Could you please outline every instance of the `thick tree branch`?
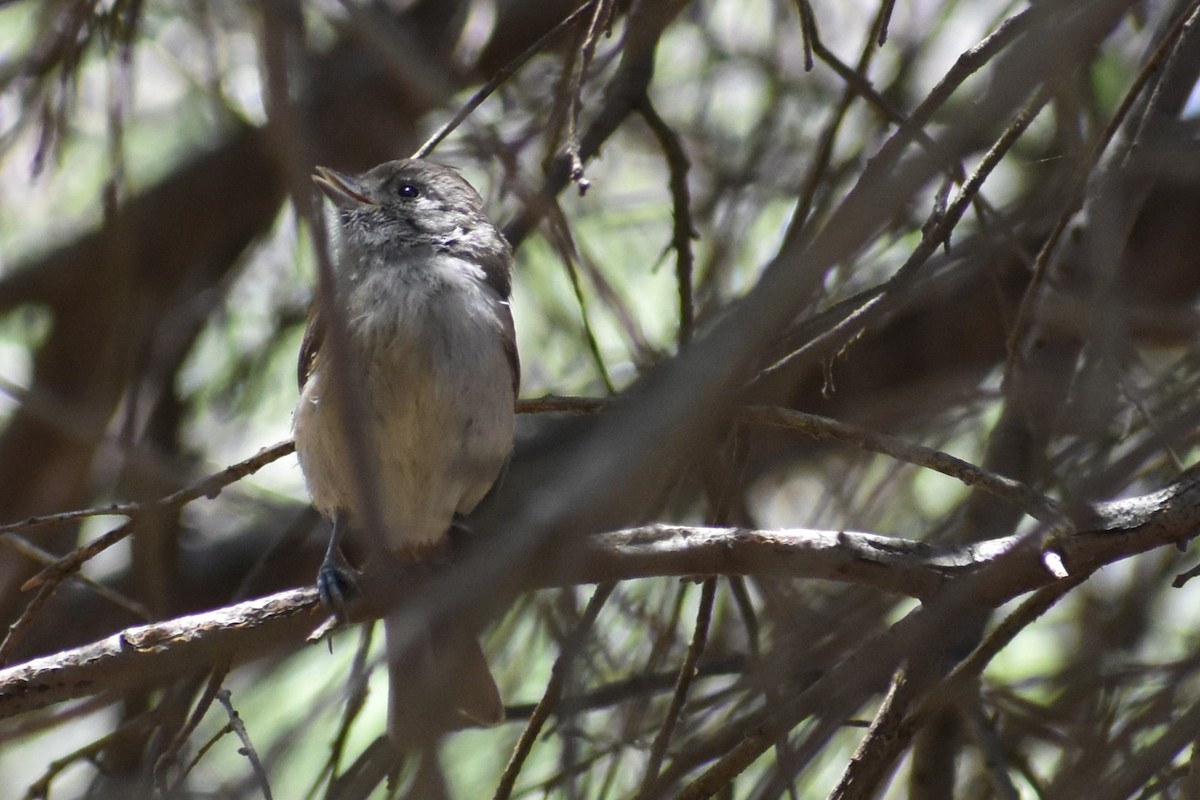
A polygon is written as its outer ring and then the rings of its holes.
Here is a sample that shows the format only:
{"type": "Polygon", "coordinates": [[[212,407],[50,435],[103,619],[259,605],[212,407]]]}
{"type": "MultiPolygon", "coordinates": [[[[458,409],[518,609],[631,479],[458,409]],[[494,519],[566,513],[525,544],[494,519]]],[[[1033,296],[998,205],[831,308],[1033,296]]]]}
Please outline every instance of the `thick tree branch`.
{"type": "Polygon", "coordinates": [[[134,686],[163,684],[182,672],[193,672],[200,661],[232,654],[263,656],[280,643],[302,641],[305,632],[319,622],[314,589],[288,591],[221,609],[121,631],[94,643],[5,669],[0,680],[0,715],[11,716],[61,701],[134,686]]]}
{"type": "MultiPolygon", "coordinates": [[[[1100,567],[1167,544],[1186,544],[1200,528],[1200,470],[1192,469],[1171,486],[1150,495],[1093,506],[1078,521],[1085,529],[1044,542],[1042,548],[1026,546],[1028,537],[1010,537],[961,547],[937,547],[910,540],[864,533],[794,529],[773,531],[657,525],[583,537],[575,545],[581,553],[568,563],[542,558],[529,568],[525,589],[650,577],[686,578],[698,575],[786,576],[852,583],[927,599],[950,581],[968,579],[1005,555],[1009,560],[1004,582],[990,582],[980,600],[992,607],[1060,579],[1046,566],[1045,553],[1058,553],[1070,575],[1086,574],[1100,567]]],[[[89,645],[37,659],[0,671],[0,718],[7,718],[63,701],[148,683],[158,684],[222,656],[244,661],[266,655],[281,647],[298,647],[323,618],[313,588],[292,590],[221,609],[126,630],[89,645]]],[[[385,597],[396,597],[396,581],[369,575],[363,583],[362,619],[379,616],[386,607],[385,597]]],[[[404,593],[415,594],[413,576],[406,574],[404,593]]]]}

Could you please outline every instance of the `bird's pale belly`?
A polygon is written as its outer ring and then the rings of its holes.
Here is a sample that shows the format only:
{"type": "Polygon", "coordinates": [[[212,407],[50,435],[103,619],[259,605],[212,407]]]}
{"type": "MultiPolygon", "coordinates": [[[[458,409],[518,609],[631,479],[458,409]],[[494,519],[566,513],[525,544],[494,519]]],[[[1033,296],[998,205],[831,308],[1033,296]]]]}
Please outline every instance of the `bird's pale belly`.
{"type": "MultiPolygon", "coordinates": [[[[399,551],[440,539],[456,514],[470,512],[489,490],[502,469],[512,444],[514,417],[511,375],[505,355],[495,336],[463,342],[461,334],[448,344],[459,349],[454,359],[439,358],[428,348],[389,348],[392,358],[379,358],[379,353],[359,352],[359,363],[371,364],[358,385],[365,414],[367,472],[377,475],[376,491],[382,519],[388,527],[387,538],[399,551]],[[431,357],[410,357],[414,353],[424,353],[431,357]]],[[[295,417],[297,451],[315,507],[330,517],[345,511],[360,524],[365,521],[364,496],[352,477],[363,472],[353,468],[352,454],[340,427],[344,424],[328,392],[329,370],[318,370],[307,383],[295,417]]]]}

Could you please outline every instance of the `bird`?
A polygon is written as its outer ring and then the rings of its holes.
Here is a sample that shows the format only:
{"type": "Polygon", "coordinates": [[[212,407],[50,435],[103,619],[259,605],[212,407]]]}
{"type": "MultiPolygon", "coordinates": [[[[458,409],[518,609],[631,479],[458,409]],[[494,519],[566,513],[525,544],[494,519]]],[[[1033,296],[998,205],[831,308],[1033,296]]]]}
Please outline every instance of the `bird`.
{"type": "MultiPolygon", "coordinates": [[[[292,420],[298,461],[314,507],[332,522],[333,533],[316,582],[321,601],[338,615],[355,592],[355,573],[343,555],[347,541],[370,560],[422,563],[443,557],[449,530],[492,490],[512,455],[520,366],[510,302],[513,261],[511,246],[484,212],[482,197],[455,168],[423,159],[390,160],[356,176],[317,166],[312,179],[336,212],[335,298],[345,329],[334,348],[327,313],[314,301],[298,360],[299,397],[292,420]],[[359,413],[365,436],[350,437],[343,402],[359,413]],[[349,369],[338,370],[331,360],[344,349],[349,369]],[[373,477],[374,493],[364,491],[356,474],[373,477]],[[374,518],[384,530],[366,530],[374,518]],[[348,377],[352,386],[339,385],[338,377],[348,377]],[[357,458],[369,471],[355,468],[357,458]]],[[[412,627],[398,613],[384,616],[390,687],[388,734],[399,746],[458,727],[498,725],[504,718],[504,704],[476,637],[452,621],[429,625],[412,648],[412,627]],[[451,709],[431,709],[421,684],[433,676],[446,683],[451,709]]]]}

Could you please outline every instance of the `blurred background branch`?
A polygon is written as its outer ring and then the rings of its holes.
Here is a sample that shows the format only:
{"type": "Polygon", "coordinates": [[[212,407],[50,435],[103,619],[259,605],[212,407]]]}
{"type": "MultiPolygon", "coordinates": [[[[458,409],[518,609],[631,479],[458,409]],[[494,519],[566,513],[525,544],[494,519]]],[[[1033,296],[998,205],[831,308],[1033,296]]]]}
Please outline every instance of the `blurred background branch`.
{"type": "Polygon", "coordinates": [[[1195,794],[1190,721],[1200,686],[1192,560],[1161,544],[1187,544],[1195,529],[1188,472],[1197,442],[1200,173],[1196,156],[1197,4],[1189,0],[905,3],[759,0],[312,0],[293,4],[162,0],[19,0],[0,10],[0,526],[0,615],[8,629],[6,674],[139,627],[180,636],[107,652],[93,668],[128,657],[130,679],[48,691],[90,700],[25,713],[0,725],[0,783],[38,797],[257,796],[351,796],[395,767],[375,768],[384,693],[371,669],[379,645],[302,647],[324,535],[287,448],[250,455],[289,436],[296,351],[316,281],[320,220],[303,213],[309,160],[351,173],[435,142],[431,157],[464,169],[517,249],[515,312],[525,375],[518,449],[501,489],[465,526],[461,557],[437,575],[380,591],[409,593],[413,615],[471,614],[491,624],[487,646],[516,723],[447,737],[442,753],[403,767],[394,793],[557,797],[1073,797],[1195,794]],[[289,591],[284,622],[235,622],[255,601],[289,591]],[[198,618],[253,641],[234,667],[198,618]],[[259,762],[248,764],[218,696],[234,708],[259,762]],[[592,604],[581,582],[615,582],[592,604]]]}

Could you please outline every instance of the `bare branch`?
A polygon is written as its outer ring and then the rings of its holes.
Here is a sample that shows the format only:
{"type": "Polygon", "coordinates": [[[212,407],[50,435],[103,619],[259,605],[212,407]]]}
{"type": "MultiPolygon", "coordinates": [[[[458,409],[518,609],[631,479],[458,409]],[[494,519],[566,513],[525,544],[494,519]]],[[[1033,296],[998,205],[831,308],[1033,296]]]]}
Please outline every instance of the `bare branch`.
{"type": "MultiPolygon", "coordinates": [[[[929,597],[951,581],[980,573],[1005,558],[1004,576],[978,588],[978,601],[993,607],[1057,580],[1044,566],[1040,548],[1025,547],[1023,537],[1012,537],[960,547],[936,547],[916,541],[861,533],[803,530],[755,531],[731,528],[694,528],[660,525],[581,538],[576,544],[580,556],[567,564],[547,559],[534,565],[525,588],[597,583],[644,577],[685,577],[699,575],[785,576],[853,583],[916,597],[929,597]]],[[[127,630],[90,645],[38,659],[0,671],[0,719],[100,691],[165,681],[181,670],[194,671],[198,663],[235,655],[238,660],[258,657],[281,645],[297,646],[321,620],[315,588],[293,590],[209,612],[127,630]]],[[[1200,471],[1192,470],[1170,487],[1142,497],[1097,505],[1079,522],[1081,531],[1045,543],[1061,555],[1071,574],[1088,574],[1100,566],[1158,547],[1186,543],[1200,530],[1200,471]]],[[[364,603],[355,620],[383,614],[396,594],[394,583],[369,574],[363,582],[364,603]]],[[[454,579],[452,574],[433,582],[454,579]]],[[[403,594],[415,592],[409,584],[403,594]]]]}

